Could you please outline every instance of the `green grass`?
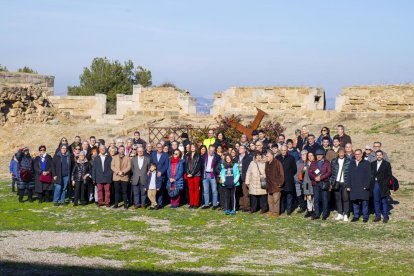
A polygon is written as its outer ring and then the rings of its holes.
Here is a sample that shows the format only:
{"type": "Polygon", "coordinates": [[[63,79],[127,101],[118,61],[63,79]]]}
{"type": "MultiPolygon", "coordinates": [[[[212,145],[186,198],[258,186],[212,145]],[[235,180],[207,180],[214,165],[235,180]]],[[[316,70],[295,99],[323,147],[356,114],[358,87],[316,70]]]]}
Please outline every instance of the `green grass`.
{"type": "MultiPolygon", "coordinates": [[[[104,208],[98,208],[93,205],[82,207],[54,207],[49,203],[18,203],[16,196],[11,194],[6,183],[0,185],[0,236],[4,239],[5,231],[18,230],[67,231],[89,233],[100,231],[108,232],[108,238],[115,232],[136,236],[138,238],[123,244],[96,244],[77,247],[64,247],[52,246],[46,249],[32,249],[42,251],[57,252],[80,257],[100,257],[105,259],[123,261],[124,272],[162,273],[192,271],[196,273],[263,274],[355,274],[397,274],[414,275],[414,221],[392,218],[389,224],[338,223],[332,220],[325,221],[308,221],[298,214],[271,220],[264,215],[240,213],[234,217],[225,215],[221,212],[209,210],[189,210],[185,207],[173,210],[166,208],[158,211],[140,210],[115,210],[104,208]],[[155,225],[147,220],[157,223],[165,222],[167,227],[164,232],[153,231],[164,225],[155,225]]],[[[412,184],[402,186],[402,197],[413,196],[412,184]]],[[[17,269],[17,265],[7,264],[12,270],[17,269]]],[[[102,271],[109,274],[114,271],[102,271]]]]}

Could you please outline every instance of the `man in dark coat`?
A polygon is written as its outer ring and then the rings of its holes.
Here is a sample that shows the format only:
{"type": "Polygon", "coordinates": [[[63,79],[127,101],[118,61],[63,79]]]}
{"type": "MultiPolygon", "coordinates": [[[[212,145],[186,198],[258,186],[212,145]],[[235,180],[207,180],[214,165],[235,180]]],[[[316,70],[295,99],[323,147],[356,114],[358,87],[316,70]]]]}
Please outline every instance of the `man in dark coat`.
{"type": "Polygon", "coordinates": [[[111,168],[112,158],[107,154],[105,145],[99,145],[99,155],[94,159],[92,169],[92,178],[98,189],[98,206],[106,205],[108,208],[110,205],[110,187],[112,180],[113,173],[111,168]]]}
{"type": "Polygon", "coordinates": [[[355,159],[350,162],[349,168],[347,188],[350,189],[350,199],[353,203],[354,215],[352,222],[358,221],[360,216],[360,208],[362,203],[363,222],[368,222],[369,217],[369,213],[368,204],[370,194],[371,172],[371,164],[367,161],[362,158],[362,149],[357,149],[354,153],[355,159]]]}
{"type": "Polygon", "coordinates": [[[62,144],[58,153],[54,155],[52,163],[52,169],[53,181],[55,186],[54,197],[54,205],[58,206],[59,198],[62,205],[65,205],[65,200],[68,183],[71,183],[71,176],[73,164],[72,157],[68,151],[68,145],[62,144]]]}
{"type": "Polygon", "coordinates": [[[238,162],[239,169],[240,173],[240,179],[241,185],[238,186],[239,190],[238,194],[240,198],[239,197],[239,201],[240,209],[244,212],[245,212],[249,211],[250,207],[249,191],[247,186],[245,183],[245,181],[247,170],[250,164],[253,159],[252,156],[247,153],[247,149],[244,145],[240,145],[239,149],[238,162]]]}
{"type": "Polygon", "coordinates": [[[281,214],[287,209],[287,215],[291,215],[293,211],[294,206],[293,205],[295,193],[295,184],[294,177],[297,171],[296,161],[294,157],[288,154],[288,149],[286,145],[281,145],[281,154],[276,157],[282,164],[284,172],[284,187],[282,195],[282,207],[281,214]]]}
{"type": "Polygon", "coordinates": [[[169,158],[168,154],[164,153],[163,150],[163,146],[161,143],[157,143],[156,147],[156,151],[154,151],[151,155],[150,159],[151,163],[152,163],[156,164],[157,170],[157,177],[161,177],[161,183],[162,183],[161,187],[157,193],[157,200],[158,208],[161,208],[163,206],[164,194],[166,194],[166,177],[168,166],[168,162],[169,158]]]}
{"type": "Polygon", "coordinates": [[[390,163],[385,160],[383,153],[381,150],[376,151],[376,156],[377,160],[371,163],[371,187],[373,190],[375,217],[374,222],[378,222],[381,221],[381,205],[382,207],[383,222],[386,223],[389,221],[389,215],[388,196],[390,195],[389,184],[392,177],[392,171],[390,163]]]}
{"type": "Polygon", "coordinates": [[[283,190],[284,186],[284,170],[282,165],[280,161],[274,158],[274,153],[269,149],[266,154],[267,161],[265,167],[266,181],[268,197],[269,213],[268,217],[278,217],[280,214],[280,202],[281,194],[283,190]]]}
{"type": "Polygon", "coordinates": [[[314,214],[311,218],[312,220],[319,219],[321,214],[320,209],[320,204],[322,201],[322,220],[326,220],[329,215],[329,210],[328,206],[329,202],[328,194],[330,190],[329,185],[329,179],[331,175],[331,166],[328,160],[324,158],[325,153],[323,149],[318,149],[316,152],[316,160],[312,162],[309,168],[309,176],[312,182],[314,197],[314,208],[315,210],[314,214]]]}

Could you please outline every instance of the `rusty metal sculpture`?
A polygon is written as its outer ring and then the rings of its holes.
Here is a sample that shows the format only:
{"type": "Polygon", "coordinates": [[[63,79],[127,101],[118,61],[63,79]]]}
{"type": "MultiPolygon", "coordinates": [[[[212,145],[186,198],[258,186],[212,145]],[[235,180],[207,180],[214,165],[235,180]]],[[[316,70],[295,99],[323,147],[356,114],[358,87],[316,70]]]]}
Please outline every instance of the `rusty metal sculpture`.
{"type": "Polygon", "coordinates": [[[255,118],[250,127],[251,128],[248,128],[241,124],[237,122],[231,121],[229,123],[230,125],[242,133],[246,135],[250,141],[252,138],[252,132],[258,128],[264,116],[268,114],[264,112],[264,111],[258,108],[256,108],[258,112],[255,118]]]}

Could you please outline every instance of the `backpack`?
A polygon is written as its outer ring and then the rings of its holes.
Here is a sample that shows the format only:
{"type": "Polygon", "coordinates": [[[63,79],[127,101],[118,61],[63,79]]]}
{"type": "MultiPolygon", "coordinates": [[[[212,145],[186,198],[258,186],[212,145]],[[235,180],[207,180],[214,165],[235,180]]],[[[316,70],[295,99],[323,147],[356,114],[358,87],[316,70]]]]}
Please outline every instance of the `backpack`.
{"type": "Polygon", "coordinates": [[[20,163],[19,164],[19,175],[22,182],[30,182],[32,179],[32,159],[30,158],[23,157],[20,163]]]}

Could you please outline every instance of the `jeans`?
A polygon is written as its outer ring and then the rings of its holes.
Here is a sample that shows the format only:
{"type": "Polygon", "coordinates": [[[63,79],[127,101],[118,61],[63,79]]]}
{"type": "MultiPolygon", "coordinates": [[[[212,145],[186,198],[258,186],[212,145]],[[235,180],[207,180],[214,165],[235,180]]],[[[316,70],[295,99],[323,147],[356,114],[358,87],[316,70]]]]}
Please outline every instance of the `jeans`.
{"type": "Polygon", "coordinates": [[[328,195],[329,191],[326,191],[322,190],[323,183],[319,182],[313,187],[314,195],[314,211],[315,209],[314,217],[320,217],[321,213],[320,206],[321,201],[322,203],[322,214],[325,219],[329,216],[329,212],[328,203],[329,205],[328,199],[328,195]]]}
{"type": "Polygon", "coordinates": [[[354,214],[354,218],[358,219],[360,216],[360,206],[362,202],[362,210],[363,218],[364,220],[368,220],[369,216],[368,200],[354,200],[353,203],[354,214]]]}
{"type": "Polygon", "coordinates": [[[54,203],[57,204],[60,198],[60,201],[63,205],[65,202],[66,192],[68,184],[69,176],[63,176],[62,179],[63,183],[60,183],[55,185],[54,198],[54,203]]]}
{"type": "Polygon", "coordinates": [[[288,214],[291,214],[293,211],[293,193],[291,192],[282,192],[282,202],[281,213],[284,213],[286,210],[288,214]]]}
{"type": "Polygon", "coordinates": [[[140,184],[136,185],[132,185],[133,192],[134,196],[134,205],[136,205],[136,206],[145,204],[146,199],[145,186],[140,184]]]}
{"type": "Polygon", "coordinates": [[[378,218],[382,217],[381,216],[381,204],[382,206],[382,214],[384,219],[388,219],[389,217],[389,211],[388,200],[388,196],[382,197],[381,196],[380,189],[379,185],[377,181],[375,181],[373,192],[374,200],[374,204],[375,216],[378,218]]]}
{"type": "Polygon", "coordinates": [[[209,198],[210,184],[211,186],[212,193],[213,199],[213,206],[217,206],[218,197],[217,186],[216,180],[214,176],[212,177],[211,178],[210,173],[206,173],[206,177],[204,180],[203,178],[204,197],[204,202],[205,206],[209,206],[209,202],[210,202],[209,198]]]}

